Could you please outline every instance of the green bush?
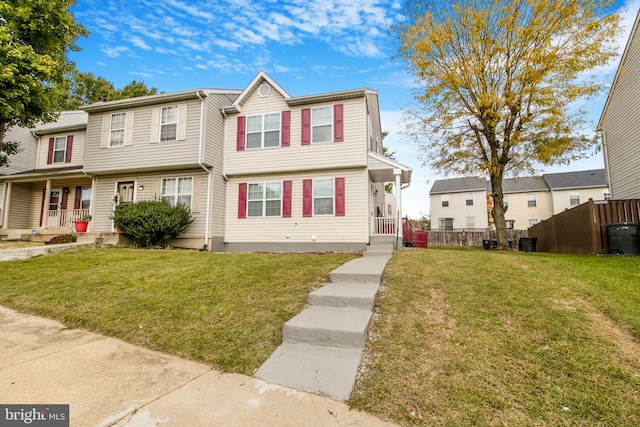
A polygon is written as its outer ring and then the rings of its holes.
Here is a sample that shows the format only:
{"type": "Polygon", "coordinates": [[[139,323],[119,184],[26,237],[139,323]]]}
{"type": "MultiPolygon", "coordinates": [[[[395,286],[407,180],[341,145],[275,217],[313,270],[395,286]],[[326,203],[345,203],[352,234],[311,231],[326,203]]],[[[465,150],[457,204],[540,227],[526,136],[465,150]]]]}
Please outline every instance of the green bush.
{"type": "Polygon", "coordinates": [[[114,224],[123,232],[129,235],[141,246],[164,246],[167,241],[185,232],[194,219],[190,214],[190,210],[184,205],[173,206],[164,200],[154,200],[152,201],[141,201],[134,203],[123,203],[116,206],[113,216],[114,224]]]}

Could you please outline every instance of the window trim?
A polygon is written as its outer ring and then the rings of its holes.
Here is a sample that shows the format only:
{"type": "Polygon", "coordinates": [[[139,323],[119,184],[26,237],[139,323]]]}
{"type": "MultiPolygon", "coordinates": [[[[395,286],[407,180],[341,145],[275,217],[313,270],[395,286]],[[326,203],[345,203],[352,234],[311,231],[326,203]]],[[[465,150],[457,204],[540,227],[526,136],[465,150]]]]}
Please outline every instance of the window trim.
{"type": "Polygon", "coordinates": [[[473,206],[474,204],[474,202],[473,193],[465,193],[465,205],[468,206],[473,206]]]}
{"type": "Polygon", "coordinates": [[[578,192],[570,192],[569,195],[569,206],[574,207],[580,205],[580,193],[578,192]]]}
{"type": "Polygon", "coordinates": [[[247,183],[246,206],[246,218],[283,218],[284,202],[284,181],[264,181],[262,182],[251,182],[247,183]],[[279,211],[278,215],[267,215],[267,202],[279,200],[279,211]],[[267,198],[267,186],[270,184],[279,184],[279,198],[267,198]],[[262,190],[261,199],[250,199],[251,192],[250,188],[252,185],[262,185],[262,190]],[[261,204],[261,215],[250,215],[250,206],[251,202],[255,202],[260,200],[261,204]]]}
{"type": "Polygon", "coordinates": [[[336,185],[335,178],[314,178],[312,181],[312,210],[313,216],[336,216],[336,185]],[[324,181],[331,182],[331,196],[316,196],[316,182],[324,181]],[[331,213],[316,213],[316,199],[331,199],[331,213]]]}
{"type": "Polygon", "coordinates": [[[159,193],[160,200],[165,200],[165,195],[164,191],[165,185],[164,186],[165,181],[170,180],[175,180],[175,194],[171,195],[175,198],[175,203],[168,202],[173,206],[177,206],[178,202],[178,197],[187,195],[179,193],[180,184],[180,180],[191,180],[191,191],[189,195],[189,204],[187,207],[191,212],[193,209],[194,189],[195,181],[193,176],[177,176],[175,177],[165,177],[161,178],[160,185],[160,195],[159,193]]]}
{"type": "Polygon", "coordinates": [[[449,207],[450,205],[449,195],[441,195],[441,207],[449,207]]]}
{"type": "Polygon", "coordinates": [[[247,150],[254,150],[261,149],[278,148],[283,146],[282,136],[283,132],[283,115],[281,110],[277,112],[273,112],[260,114],[246,115],[244,121],[245,128],[244,135],[244,148],[247,150]],[[278,115],[278,122],[277,127],[269,130],[265,129],[266,123],[265,117],[269,115],[278,115]],[[278,144],[271,146],[265,146],[266,136],[267,132],[278,132],[278,144]],[[250,132],[248,128],[250,119],[256,117],[261,117],[260,131],[252,131],[250,132]],[[260,133],[260,147],[249,147],[249,135],[260,133]]]}
{"type": "Polygon", "coordinates": [[[321,144],[330,143],[334,142],[334,105],[324,105],[326,106],[315,107],[311,108],[310,119],[310,134],[311,144],[321,144]],[[329,139],[325,141],[316,141],[314,135],[315,137],[314,129],[317,127],[326,127],[329,126],[330,130],[329,135],[329,139]],[[330,113],[329,123],[319,124],[315,123],[317,119],[314,119],[314,112],[324,109],[328,109],[330,113]]]}
{"type": "Polygon", "coordinates": [[[109,116],[109,125],[108,144],[109,148],[113,148],[125,146],[126,138],[127,112],[121,112],[119,113],[111,113],[109,116]],[[122,122],[122,128],[114,129],[113,124],[113,120],[115,116],[122,116],[125,118],[122,122]],[[116,145],[112,137],[115,131],[122,132],[122,142],[116,145]]]}
{"type": "Polygon", "coordinates": [[[536,208],[537,206],[537,195],[534,193],[528,193],[527,196],[527,207],[530,208],[536,208]]]}
{"type": "Polygon", "coordinates": [[[453,222],[454,218],[439,218],[439,229],[444,230],[453,230],[453,222]],[[449,227],[447,227],[447,223],[449,223],[452,225],[449,227]]]}
{"type": "Polygon", "coordinates": [[[179,105],[170,105],[168,106],[164,106],[160,107],[159,128],[159,134],[158,138],[159,142],[170,142],[178,140],[178,131],[180,119],[180,109],[179,105]],[[163,110],[172,108],[171,109],[175,108],[175,122],[163,122],[163,110]],[[169,125],[175,125],[174,138],[170,139],[163,139],[163,127],[169,125]]]}
{"type": "Polygon", "coordinates": [[[66,151],[67,153],[68,136],[58,136],[54,137],[53,147],[52,152],[52,164],[57,163],[65,163],[67,156],[66,151]],[[62,149],[56,149],[56,145],[59,140],[63,142],[62,149]],[[56,153],[62,153],[62,157],[61,160],[56,160],[56,153]]]}

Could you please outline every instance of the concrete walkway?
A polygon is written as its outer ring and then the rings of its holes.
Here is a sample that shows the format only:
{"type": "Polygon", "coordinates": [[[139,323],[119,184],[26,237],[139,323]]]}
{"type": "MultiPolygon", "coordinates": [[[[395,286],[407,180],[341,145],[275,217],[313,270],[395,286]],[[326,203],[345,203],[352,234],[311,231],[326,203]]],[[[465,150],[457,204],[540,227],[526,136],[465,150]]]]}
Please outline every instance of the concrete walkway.
{"type": "Polygon", "coordinates": [[[267,381],[236,374],[222,374],[201,363],[196,363],[131,345],[119,340],[76,329],[68,329],[58,322],[20,313],[0,306],[0,402],[4,404],[70,404],[70,425],[75,427],[94,426],[190,426],[194,427],[267,425],[272,426],[334,426],[339,425],[392,426],[368,414],[357,411],[336,400],[277,385],[267,381]]]}
{"type": "Polygon", "coordinates": [[[24,259],[56,252],[83,246],[95,246],[95,242],[75,242],[77,243],[55,244],[35,246],[0,250],[0,261],[7,261],[24,259]]]}
{"type": "Polygon", "coordinates": [[[353,388],[367,337],[367,332],[372,315],[372,311],[384,268],[393,254],[393,244],[390,239],[373,240],[362,258],[355,259],[343,265],[330,273],[331,283],[309,294],[308,307],[285,324],[282,332],[283,342],[256,373],[256,377],[299,389],[323,394],[343,400],[348,400],[353,388]]]}

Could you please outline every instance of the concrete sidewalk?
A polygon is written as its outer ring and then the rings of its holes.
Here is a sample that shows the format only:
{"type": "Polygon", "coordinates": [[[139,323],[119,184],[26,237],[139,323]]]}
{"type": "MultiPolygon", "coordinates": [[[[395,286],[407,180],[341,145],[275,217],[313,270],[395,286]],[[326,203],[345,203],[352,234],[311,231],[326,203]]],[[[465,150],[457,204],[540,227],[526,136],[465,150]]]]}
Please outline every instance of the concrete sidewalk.
{"type": "Polygon", "coordinates": [[[70,404],[70,426],[244,426],[253,425],[286,426],[332,426],[339,425],[392,426],[368,414],[353,410],[339,401],[277,385],[263,380],[236,374],[222,374],[201,363],[196,363],[131,345],[119,340],[76,329],[67,329],[58,322],[20,313],[0,306],[0,404],[70,404]]]}

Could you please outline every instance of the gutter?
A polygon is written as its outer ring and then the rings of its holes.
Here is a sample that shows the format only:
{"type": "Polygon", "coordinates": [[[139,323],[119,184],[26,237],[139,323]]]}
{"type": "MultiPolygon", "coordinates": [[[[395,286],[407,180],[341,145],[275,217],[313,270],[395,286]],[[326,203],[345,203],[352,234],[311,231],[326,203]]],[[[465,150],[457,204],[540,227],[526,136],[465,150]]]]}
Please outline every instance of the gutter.
{"type": "Polygon", "coordinates": [[[195,92],[201,102],[200,117],[199,140],[198,164],[203,170],[207,172],[207,195],[205,215],[205,229],[204,242],[202,250],[208,250],[210,217],[210,206],[212,178],[212,171],[205,166],[203,162],[204,131],[204,99],[199,90],[195,92]]]}

